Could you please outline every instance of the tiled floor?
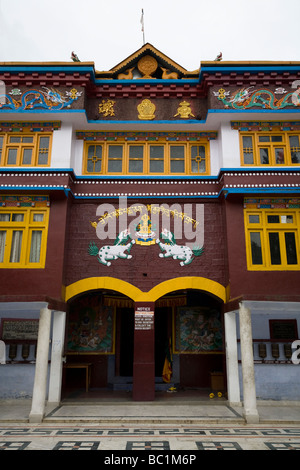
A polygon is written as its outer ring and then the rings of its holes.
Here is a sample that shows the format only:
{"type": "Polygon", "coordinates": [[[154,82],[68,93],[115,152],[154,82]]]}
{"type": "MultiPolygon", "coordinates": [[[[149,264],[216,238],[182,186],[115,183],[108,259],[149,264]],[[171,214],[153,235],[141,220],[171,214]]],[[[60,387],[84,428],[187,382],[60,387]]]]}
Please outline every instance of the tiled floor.
{"type": "Polygon", "coordinates": [[[124,451],[126,456],[133,455],[132,451],[161,451],[165,456],[175,451],[187,452],[187,458],[191,455],[199,456],[198,451],[205,450],[300,450],[300,427],[296,426],[234,426],[168,426],[164,425],[132,427],[118,425],[110,426],[88,425],[74,426],[66,425],[52,426],[43,424],[38,426],[28,425],[1,425],[0,430],[0,450],[102,450],[107,456],[110,451],[124,451]]]}

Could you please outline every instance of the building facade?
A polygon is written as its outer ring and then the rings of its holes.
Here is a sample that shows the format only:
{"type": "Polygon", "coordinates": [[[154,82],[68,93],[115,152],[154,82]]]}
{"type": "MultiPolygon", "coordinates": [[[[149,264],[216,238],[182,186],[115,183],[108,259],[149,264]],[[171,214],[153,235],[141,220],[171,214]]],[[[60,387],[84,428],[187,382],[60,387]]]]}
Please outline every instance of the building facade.
{"type": "Polygon", "coordinates": [[[0,305],[1,335],[6,355],[0,368],[1,379],[0,398],[32,398],[32,420],[41,418],[45,401],[59,402],[68,389],[84,386],[88,389],[128,390],[135,401],[155,400],[155,392],[171,387],[204,391],[221,390],[232,404],[244,400],[246,416],[256,420],[256,398],[300,400],[296,349],[300,316],[300,197],[299,193],[300,139],[299,103],[300,63],[202,62],[199,69],[189,72],[149,43],[108,71],[97,71],[93,63],[0,63],[1,92],[0,99],[0,305]]]}

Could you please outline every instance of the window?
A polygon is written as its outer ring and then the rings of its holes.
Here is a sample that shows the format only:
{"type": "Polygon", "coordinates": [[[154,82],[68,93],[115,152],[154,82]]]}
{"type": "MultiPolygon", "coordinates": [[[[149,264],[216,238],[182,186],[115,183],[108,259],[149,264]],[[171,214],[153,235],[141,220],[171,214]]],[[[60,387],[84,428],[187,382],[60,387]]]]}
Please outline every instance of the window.
{"type": "Polygon", "coordinates": [[[14,208],[9,207],[0,209],[0,268],[43,268],[45,264],[46,247],[47,237],[49,208],[16,207],[14,208]]]}
{"type": "Polygon", "coordinates": [[[300,266],[299,238],[300,234],[300,210],[278,209],[246,210],[245,215],[247,262],[248,268],[252,270],[298,270],[300,266]]]}
{"type": "Polygon", "coordinates": [[[151,174],[162,175],[166,174],[181,175],[185,174],[198,175],[202,175],[209,174],[209,144],[207,141],[196,145],[191,142],[169,142],[165,141],[159,142],[140,142],[136,143],[128,142],[113,143],[107,142],[91,143],[85,142],[83,165],[83,174],[124,174],[128,175],[147,174],[151,174]]]}
{"type": "Polygon", "coordinates": [[[241,142],[242,165],[267,166],[284,166],[300,165],[300,141],[299,143],[300,134],[293,134],[289,132],[270,133],[256,132],[254,133],[249,132],[240,134],[241,142]]]}
{"type": "Polygon", "coordinates": [[[51,134],[37,133],[24,134],[10,133],[0,134],[0,158],[1,166],[17,167],[22,166],[48,166],[50,163],[50,151],[52,136],[51,134]]]}

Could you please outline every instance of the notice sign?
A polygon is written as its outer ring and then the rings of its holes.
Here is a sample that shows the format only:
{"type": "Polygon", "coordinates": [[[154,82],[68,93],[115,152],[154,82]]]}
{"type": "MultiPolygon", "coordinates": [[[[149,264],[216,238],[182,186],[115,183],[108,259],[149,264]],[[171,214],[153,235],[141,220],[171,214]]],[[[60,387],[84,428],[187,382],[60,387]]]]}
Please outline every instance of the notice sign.
{"type": "Polygon", "coordinates": [[[152,330],[154,327],[154,311],[147,310],[147,306],[146,308],[139,307],[135,312],[135,330],[152,330]]]}

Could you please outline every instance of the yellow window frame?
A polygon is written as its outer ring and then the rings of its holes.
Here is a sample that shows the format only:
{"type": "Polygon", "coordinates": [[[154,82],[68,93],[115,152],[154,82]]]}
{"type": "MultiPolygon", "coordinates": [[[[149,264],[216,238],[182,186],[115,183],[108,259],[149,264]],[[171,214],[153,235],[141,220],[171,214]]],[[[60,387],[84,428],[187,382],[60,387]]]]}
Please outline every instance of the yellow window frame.
{"type": "Polygon", "coordinates": [[[0,133],[0,165],[4,167],[49,167],[50,165],[52,144],[52,133],[40,132],[31,132],[22,133],[12,132],[10,133],[0,133]],[[23,156],[26,149],[32,150],[31,163],[23,163],[23,156]],[[15,163],[9,163],[9,154],[10,150],[16,150],[16,159],[15,163]],[[39,163],[40,155],[48,153],[47,163],[39,163]],[[42,138],[49,138],[49,145],[47,148],[42,146],[41,141],[42,138]],[[11,138],[20,138],[21,142],[12,142],[11,138]],[[32,138],[32,142],[23,142],[27,138],[32,138]]]}
{"type": "Polygon", "coordinates": [[[29,207],[7,207],[0,210],[0,269],[41,268],[45,268],[49,218],[49,208],[29,207]],[[41,237],[39,243],[39,257],[38,261],[34,261],[34,256],[31,257],[31,249],[33,246],[33,233],[41,232],[41,237]],[[20,255],[13,259],[12,254],[14,232],[22,232],[21,240],[20,255]],[[13,221],[13,215],[19,216],[24,215],[23,220],[17,221],[13,221]],[[34,220],[34,215],[38,214],[42,220],[34,220]],[[3,220],[3,216],[9,216],[9,220],[3,220]],[[1,239],[1,233],[5,232],[6,236],[1,239]]]}
{"type": "Polygon", "coordinates": [[[263,167],[274,166],[278,167],[287,166],[300,166],[300,157],[298,162],[293,162],[292,157],[292,151],[300,153],[300,132],[282,131],[272,131],[266,132],[262,131],[254,132],[247,131],[249,132],[240,132],[239,136],[240,142],[241,164],[243,166],[259,166],[263,167]],[[269,153],[269,163],[261,163],[260,150],[264,149],[268,149],[269,153]],[[290,136],[298,136],[299,144],[298,150],[292,150],[295,148],[290,145],[290,136]],[[244,158],[245,154],[250,155],[253,151],[253,163],[245,163],[244,158]],[[252,139],[252,147],[244,146],[244,136],[252,139]],[[260,137],[268,137],[270,138],[269,142],[264,142],[260,141],[260,137]],[[282,142],[271,141],[278,136],[282,137],[282,142]],[[283,155],[281,155],[281,148],[283,151],[283,155]]]}
{"type": "MultiPolygon", "coordinates": [[[[198,176],[210,174],[210,148],[208,139],[203,139],[189,142],[183,141],[173,141],[167,142],[166,140],[146,141],[89,141],[85,142],[82,169],[84,175],[169,175],[191,175],[198,176]],[[109,149],[114,146],[122,146],[123,150],[122,163],[122,171],[108,171],[111,160],[109,157],[109,149]],[[191,150],[193,146],[200,147],[204,147],[205,151],[204,159],[199,156],[199,160],[205,160],[205,171],[192,172],[192,161],[191,150]],[[88,171],[88,165],[92,167],[91,158],[89,155],[89,148],[97,145],[102,147],[101,171],[88,171]],[[134,157],[130,156],[131,147],[143,147],[143,157],[134,157]],[[151,149],[156,147],[163,147],[163,157],[158,156],[151,158],[151,149]],[[171,157],[171,153],[174,147],[181,147],[184,154],[183,158],[179,157],[171,157]],[[151,171],[151,162],[162,162],[163,167],[163,171],[151,171]],[[142,171],[133,171],[130,169],[134,160],[142,163],[142,171]],[[183,163],[184,171],[171,171],[174,166],[178,166],[178,162],[183,163]],[[175,165],[173,162],[177,162],[175,165]]],[[[116,161],[119,160],[116,156],[116,161]]]]}
{"type": "Polygon", "coordinates": [[[259,210],[249,209],[244,209],[244,216],[246,252],[247,266],[248,270],[252,270],[257,271],[261,270],[265,271],[267,270],[271,271],[280,270],[291,271],[300,269],[300,209],[263,209],[259,210]],[[288,248],[286,243],[287,239],[286,234],[292,234],[295,242],[295,251],[296,263],[289,262],[288,248]],[[274,253],[272,261],[272,252],[275,249],[271,247],[270,234],[278,234],[278,247],[279,251],[278,256],[280,259],[280,263],[274,262],[274,253]],[[269,216],[274,217],[279,216],[279,223],[269,222],[269,216]],[[260,259],[261,252],[261,263],[253,261],[253,257],[256,256],[256,261],[260,259]],[[251,245],[251,238],[256,245],[251,245]],[[260,238],[261,248],[257,242],[260,238]],[[286,222],[282,222],[286,217],[286,222]],[[252,222],[249,221],[252,216],[252,222]],[[253,252],[256,248],[256,254],[253,252]]]}

